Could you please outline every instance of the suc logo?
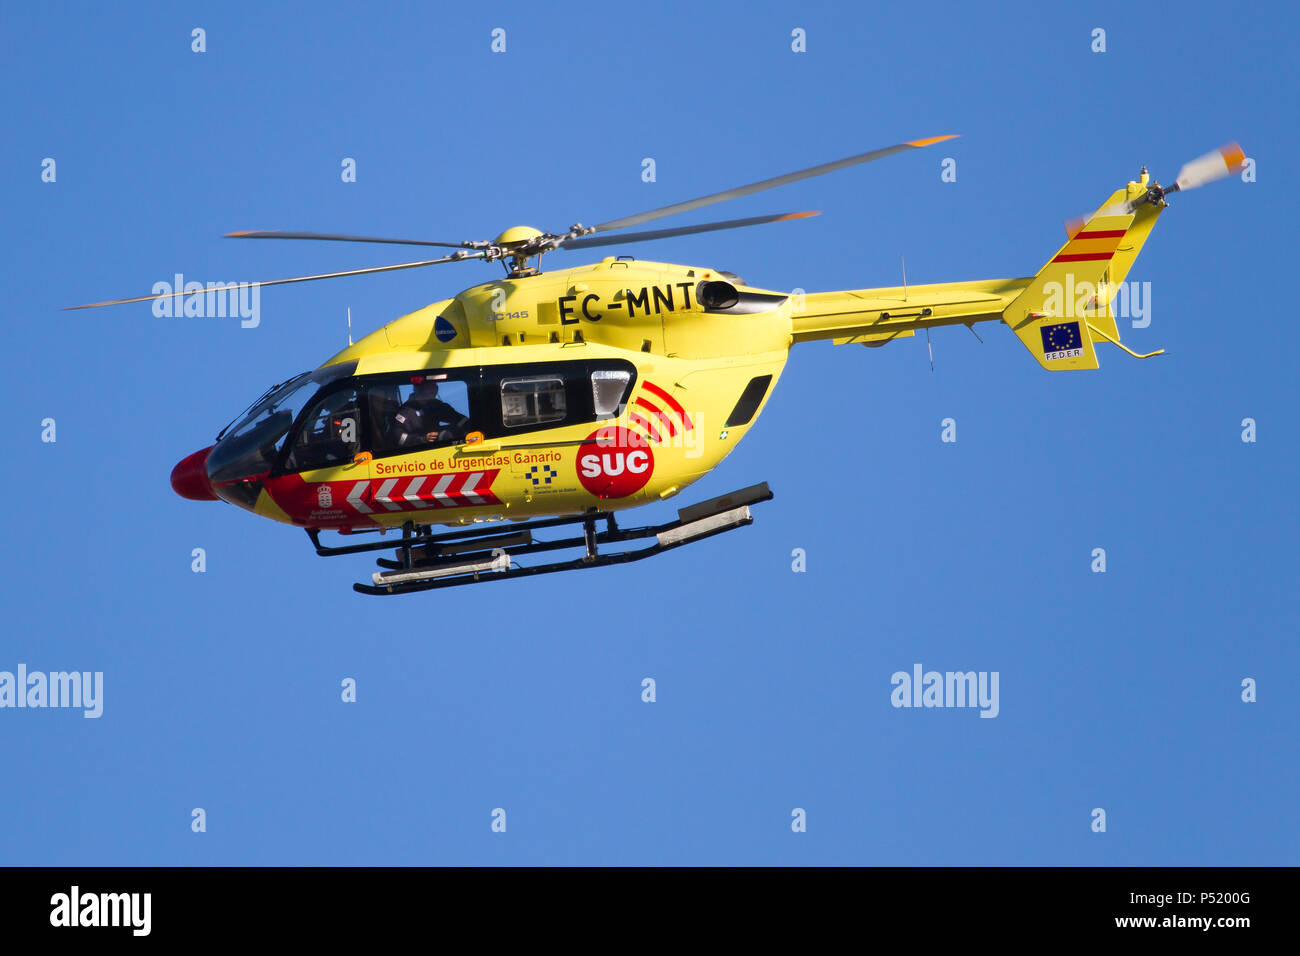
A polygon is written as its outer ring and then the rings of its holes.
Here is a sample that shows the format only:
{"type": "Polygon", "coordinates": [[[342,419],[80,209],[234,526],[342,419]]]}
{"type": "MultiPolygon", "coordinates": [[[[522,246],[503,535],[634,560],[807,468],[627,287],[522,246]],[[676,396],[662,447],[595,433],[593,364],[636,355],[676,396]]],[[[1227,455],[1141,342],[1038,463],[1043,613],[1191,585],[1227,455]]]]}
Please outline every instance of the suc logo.
{"type": "Polygon", "coordinates": [[[576,460],[579,479],[586,490],[600,498],[623,498],[634,494],[642,489],[652,476],[654,468],[653,453],[645,437],[628,429],[611,426],[606,426],[592,433],[579,448],[576,460]]]}

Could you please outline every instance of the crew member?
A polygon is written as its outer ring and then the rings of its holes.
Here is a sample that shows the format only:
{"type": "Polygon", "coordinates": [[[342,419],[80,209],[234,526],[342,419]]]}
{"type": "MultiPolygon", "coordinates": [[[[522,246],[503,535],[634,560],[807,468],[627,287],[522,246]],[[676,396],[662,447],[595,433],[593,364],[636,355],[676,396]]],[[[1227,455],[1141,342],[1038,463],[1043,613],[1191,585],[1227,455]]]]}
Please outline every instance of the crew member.
{"type": "Polygon", "coordinates": [[[416,385],[409,399],[398,410],[394,417],[398,445],[403,447],[451,441],[463,438],[468,431],[469,419],[449,404],[438,398],[438,383],[430,379],[425,379],[416,385]]]}

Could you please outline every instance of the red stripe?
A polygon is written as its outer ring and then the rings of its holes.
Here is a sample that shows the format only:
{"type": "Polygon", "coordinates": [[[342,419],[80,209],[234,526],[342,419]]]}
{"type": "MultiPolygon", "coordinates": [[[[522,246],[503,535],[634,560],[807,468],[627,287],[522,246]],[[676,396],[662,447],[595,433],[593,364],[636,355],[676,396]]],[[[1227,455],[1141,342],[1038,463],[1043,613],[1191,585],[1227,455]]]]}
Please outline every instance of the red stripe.
{"type": "Polygon", "coordinates": [[[1098,253],[1060,254],[1051,261],[1055,262],[1097,261],[1111,259],[1115,253],[1114,252],[1098,253]]]}
{"type": "Polygon", "coordinates": [[[638,397],[634,403],[648,410],[659,423],[667,427],[670,436],[676,437],[677,432],[676,426],[671,418],[663,411],[642,397],[638,397]]]}
{"type": "Polygon", "coordinates": [[[658,397],[666,403],[669,408],[678,413],[681,417],[685,430],[691,430],[693,426],[689,416],[683,407],[667,392],[653,383],[645,380],[643,384],[645,389],[658,397]]]}
{"type": "Polygon", "coordinates": [[[639,425],[647,431],[654,442],[660,443],[662,438],[657,428],[649,421],[644,418],[639,414],[633,411],[628,414],[629,421],[639,425]]]}
{"type": "Polygon", "coordinates": [[[1073,240],[1086,239],[1115,238],[1121,238],[1126,234],[1126,230],[1115,230],[1082,231],[1073,236],[1073,240]]]}

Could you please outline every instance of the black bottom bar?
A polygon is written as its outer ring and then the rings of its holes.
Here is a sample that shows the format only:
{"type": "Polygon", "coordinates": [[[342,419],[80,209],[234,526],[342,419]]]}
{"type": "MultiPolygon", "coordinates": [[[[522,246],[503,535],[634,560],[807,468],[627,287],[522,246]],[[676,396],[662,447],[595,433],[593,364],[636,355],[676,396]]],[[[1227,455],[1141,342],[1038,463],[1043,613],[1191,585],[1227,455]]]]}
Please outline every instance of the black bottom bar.
{"type": "MultiPolygon", "coordinates": [[[[513,929],[535,944],[538,934],[554,929],[570,940],[609,938],[610,930],[630,932],[651,922],[664,939],[709,930],[730,948],[759,937],[771,949],[772,935],[783,931],[814,953],[846,938],[898,941],[908,952],[939,952],[938,943],[958,942],[961,951],[981,951],[989,943],[1130,940],[1133,949],[1182,952],[1189,942],[1206,941],[1218,952],[1231,952],[1264,938],[1290,938],[1294,872],[1288,869],[1210,868],[960,868],[829,869],[816,874],[815,891],[809,892],[809,872],[771,869],[674,870],[677,903],[665,908],[654,894],[665,878],[662,869],[614,872],[548,871],[543,882],[524,869],[462,869],[450,874],[421,869],[331,868],[144,868],[0,869],[0,917],[7,947],[14,952],[34,952],[14,944],[39,938],[42,952],[133,941],[143,926],[143,896],[118,904],[118,926],[69,926],[72,887],[82,901],[89,894],[149,894],[148,938],[172,943],[293,941],[295,950],[320,939],[331,952],[345,941],[372,943],[429,931],[438,914],[447,914],[464,926],[492,926],[492,940],[499,942],[513,929]],[[715,888],[725,882],[730,900],[746,900],[744,907],[722,905],[715,888]],[[562,901],[580,897],[587,916],[578,920],[562,901]]],[[[485,861],[511,862],[509,852],[484,850],[485,861]]],[[[503,847],[514,837],[498,835],[503,847]]]]}

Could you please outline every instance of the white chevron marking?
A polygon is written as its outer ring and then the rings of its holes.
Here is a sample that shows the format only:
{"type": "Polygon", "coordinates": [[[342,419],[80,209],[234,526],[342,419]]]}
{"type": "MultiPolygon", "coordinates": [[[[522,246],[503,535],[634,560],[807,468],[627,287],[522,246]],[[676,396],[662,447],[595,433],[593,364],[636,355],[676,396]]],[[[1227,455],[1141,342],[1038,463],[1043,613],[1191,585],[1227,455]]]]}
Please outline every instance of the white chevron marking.
{"type": "Polygon", "coordinates": [[[455,474],[448,474],[441,477],[432,489],[432,495],[434,500],[441,506],[449,506],[451,496],[446,490],[456,476],[455,474]]]}
{"type": "Polygon", "coordinates": [[[360,513],[367,514],[372,513],[372,509],[360,499],[369,485],[369,480],[363,480],[357,482],[349,493],[346,499],[347,503],[360,513]]]}
{"type": "Polygon", "coordinates": [[[472,473],[459,490],[472,504],[485,504],[485,499],[476,494],[474,490],[476,484],[483,476],[482,472],[472,473]]]}
{"type": "Polygon", "coordinates": [[[376,492],[374,498],[379,503],[385,508],[390,511],[401,510],[401,505],[391,500],[390,494],[394,486],[395,486],[399,480],[394,478],[384,481],[376,492]]]}

